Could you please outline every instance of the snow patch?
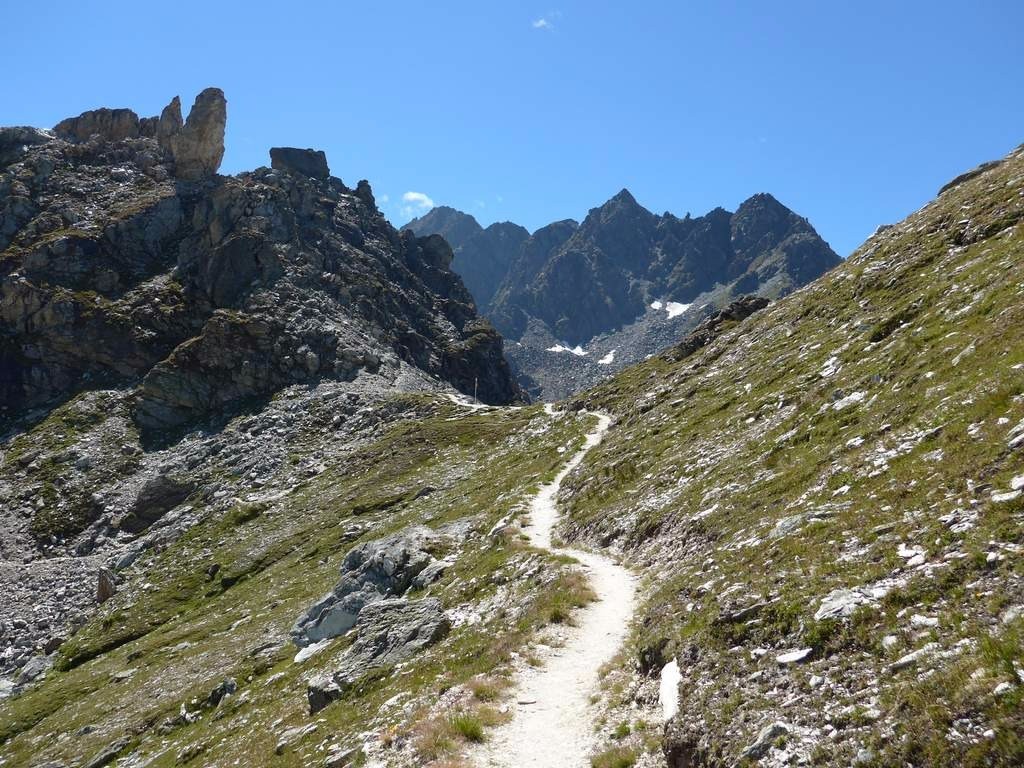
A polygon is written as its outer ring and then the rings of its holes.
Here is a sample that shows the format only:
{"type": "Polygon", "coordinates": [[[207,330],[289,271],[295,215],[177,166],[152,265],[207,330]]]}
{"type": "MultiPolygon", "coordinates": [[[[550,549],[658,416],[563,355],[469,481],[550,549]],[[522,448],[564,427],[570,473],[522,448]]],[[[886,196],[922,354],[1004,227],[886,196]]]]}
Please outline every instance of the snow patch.
{"type": "Polygon", "coordinates": [[[680,315],[687,311],[693,304],[684,304],[677,302],[670,301],[666,302],[659,300],[655,300],[649,305],[652,310],[665,310],[669,320],[680,315]]]}
{"type": "Polygon", "coordinates": [[[331,644],[333,638],[326,638],[318,642],[300,649],[294,658],[294,662],[300,664],[315,655],[321,652],[331,644]]]}
{"type": "Polygon", "coordinates": [[[562,352],[566,352],[578,356],[584,356],[588,353],[579,345],[571,348],[565,345],[557,344],[556,345],[547,349],[546,351],[559,353],[562,352]]]}
{"type": "Polygon", "coordinates": [[[669,319],[676,317],[684,313],[692,304],[684,304],[676,302],[668,302],[665,308],[669,319]]]}
{"type": "Polygon", "coordinates": [[[659,696],[659,702],[662,706],[663,720],[667,722],[679,712],[678,687],[681,680],[681,674],[676,660],[672,660],[662,668],[660,675],[659,696]]]}
{"type": "Polygon", "coordinates": [[[614,349],[608,353],[598,360],[598,364],[604,365],[608,365],[613,363],[615,355],[616,350],[614,349]]]}

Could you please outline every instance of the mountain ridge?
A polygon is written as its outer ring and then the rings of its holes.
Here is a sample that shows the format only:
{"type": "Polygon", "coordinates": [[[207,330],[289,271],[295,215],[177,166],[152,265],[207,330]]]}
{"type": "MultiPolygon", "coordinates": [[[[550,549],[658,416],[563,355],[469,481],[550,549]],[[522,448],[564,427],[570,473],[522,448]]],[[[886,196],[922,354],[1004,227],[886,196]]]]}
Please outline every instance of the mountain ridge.
{"type": "MultiPolygon", "coordinates": [[[[696,326],[703,319],[745,293],[779,298],[841,262],[805,218],[796,214],[768,193],[757,193],[744,200],[734,213],[718,207],[699,217],[654,214],[642,206],[626,187],[601,204],[590,209],[581,223],[556,222],[520,239],[517,253],[510,259],[507,247],[496,259],[480,238],[468,240],[461,263],[463,270],[491,269],[491,284],[502,269],[504,275],[477,305],[510,343],[505,349],[525,389],[545,400],[565,397],[646,356],[655,353],[696,326]],[[552,349],[578,345],[594,353],[568,361],[552,349]],[[651,305],[670,302],[687,309],[663,318],[651,305]]],[[[465,229],[448,224],[466,215],[447,207],[435,219],[429,214],[404,226],[423,235],[437,228],[455,240],[454,251],[460,252],[465,229]]],[[[452,267],[460,270],[459,256],[452,267]]]]}

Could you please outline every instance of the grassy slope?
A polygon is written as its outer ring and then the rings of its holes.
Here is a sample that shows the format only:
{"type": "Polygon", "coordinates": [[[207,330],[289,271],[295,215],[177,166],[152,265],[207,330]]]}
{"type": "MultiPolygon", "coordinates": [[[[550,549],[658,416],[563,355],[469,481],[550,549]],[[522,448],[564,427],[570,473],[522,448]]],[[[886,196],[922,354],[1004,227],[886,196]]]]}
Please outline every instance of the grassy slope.
{"type": "Polygon", "coordinates": [[[513,539],[487,537],[487,531],[565,460],[558,449],[573,450],[588,426],[585,418],[549,419],[538,407],[470,415],[447,404],[436,404],[433,417],[398,423],[376,442],[332,466],[277,501],[256,506],[244,504],[204,521],[165,551],[140,564],[141,575],[62,648],[58,667],[39,687],[0,704],[0,765],[33,765],[51,759],[84,764],[120,739],[126,739],[121,755],[135,751],[156,766],[194,761],[205,766],[231,765],[243,754],[247,765],[304,765],[323,760],[328,745],[357,746],[366,729],[383,728],[398,734],[446,689],[500,666],[542,626],[561,617],[578,579],[558,560],[532,551],[513,539]],[[340,560],[352,545],[414,523],[440,527],[461,521],[466,525],[437,556],[458,550],[458,560],[429,591],[447,606],[479,611],[484,621],[456,628],[445,640],[398,671],[370,676],[344,699],[310,719],[305,701],[305,680],[330,666],[345,640],[302,665],[294,664],[287,630],[303,608],[334,586],[340,560]],[[205,696],[228,676],[238,681],[239,691],[217,709],[200,707],[205,696]],[[316,722],[317,728],[275,755],[277,741],[288,728],[316,722]],[[378,708],[399,693],[414,707],[378,708]],[[199,716],[194,723],[174,722],[182,707],[199,716]],[[206,571],[213,562],[221,567],[212,579],[206,571]],[[437,490],[415,498],[427,485],[437,490]]]}
{"type": "Polygon", "coordinates": [[[1024,152],[1020,149],[999,166],[952,189],[896,227],[880,232],[833,272],[728,331],[718,341],[678,364],[656,358],[627,371],[583,397],[589,405],[614,411],[620,422],[587,461],[593,471],[570,478],[571,536],[595,539],[616,538],[654,578],[638,624],[633,655],[648,666],[683,653],[682,717],[670,739],[706,759],[730,761],[773,718],[820,731],[806,735],[805,753],[822,764],[848,764],[859,751],[866,762],[942,765],[1020,764],[1024,759],[1024,721],[1020,686],[997,698],[992,689],[1024,666],[1023,622],[1005,609],[1024,602],[1024,498],[998,503],[991,499],[1024,472],[1024,446],[1010,449],[1011,432],[1024,418],[1024,152]],[[845,620],[813,621],[821,600],[837,587],[887,585],[890,592],[845,620]],[[889,672],[886,664],[932,641],[947,658],[930,656],[901,672],[889,672]],[[777,651],[813,647],[812,662],[792,669],[777,669],[777,651]],[[901,543],[922,548],[926,563],[917,566],[898,553],[901,543]],[[940,619],[935,628],[910,626],[913,613],[940,619]],[[812,687],[813,674],[825,677],[825,685],[812,687]],[[737,610],[767,602],[745,616],[737,610]]]}

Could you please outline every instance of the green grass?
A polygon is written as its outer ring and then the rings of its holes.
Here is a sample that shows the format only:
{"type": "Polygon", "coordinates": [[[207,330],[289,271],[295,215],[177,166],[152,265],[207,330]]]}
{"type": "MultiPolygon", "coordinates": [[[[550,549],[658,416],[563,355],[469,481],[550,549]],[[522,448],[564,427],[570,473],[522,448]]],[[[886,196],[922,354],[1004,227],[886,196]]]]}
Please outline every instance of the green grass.
{"type": "MultiPolygon", "coordinates": [[[[576,441],[589,427],[589,420],[570,418],[551,423],[538,407],[463,417],[455,408],[424,397],[404,398],[397,411],[416,420],[399,420],[375,441],[351,453],[280,500],[266,504],[244,502],[207,518],[164,551],[148,554],[135,565],[148,588],[119,593],[61,649],[58,667],[41,686],[0,704],[0,753],[13,765],[39,759],[68,760],[90,756],[125,732],[133,733],[133,749],[155,766],[173,765],[179,752],[210,745],[196,753],[205,765],[228,765],[236,754],[250,755],[250,765],[305,765],[318,750],[315,736],[290,746],[282,756],[274,755],[275,738],[284,728],[308,722],[304,680],[329,665],[344,641],[300,667],[292,663],[287,631],[297,615],[336,583],[340,558],[361,540],[346,535],[354,520],[373,527],[363,538],[375,538],[414,523],[439,527],[461,520],[470,532],[445,544],[438,557],[457,547],[460,555],[431,591],[448,606],[478,603],[508,589],[502,603],[518,611],[500,611],[481,624],[461,627],[396,674],[384,669],[357,682],[342,698],[318,714],[342,743],[368,728],[379,706],[399,692],[431,704],[445,690],[478,679],[478,701],[494,699],[504,684],[499,670],[565,607],[588,599],[578,575],[564,559],[536,552],[517,539],[487,539],[486,531],[525,499],[541,477],[551,474],[566,458],[555,449],[576,441]],[[197,722],[172,725],[183,703],[189,710],[226,676],[238,680],[239,690],[215,711],[200,710],[197,722]],[[544,578],[517,580],[515,575],[533,563],[543,566],[544,578]],[[77,732],[87,724],[98,728],[72,740],[52,740],[47,734],[77,732]],[[111,684],[112,674],[125,669],[137,670],[127,681],[111,684]],[[551,424],[545,432],[524,437],[537,424],[551,424]]],[[[419,710],[409,718],[396,708],[376,720],[408,728],[422,716],[419,710]]],[[[498,722],[493,712],[478,708],[470,712],[484,729],[498,722]]],[[[467,719],[454,734],[456,742],[474,738],[475,724],[467,719]]],[[[300,435],[288,452],[316,449],[300,435]]],[[[446,752],[444,732],[435,735],[434,752],[446,752]]]]}
{"type": "MultiPolygon", "coordinates": [[[[994,541],[1008,546],[1024,542],[1024,500],[992,505],[988,488],[1003,489],[1024,470],[1024,452],[1007,450],[1007,431],[1024,417],[1024,367],[1024,337],[1017,330],[1024,321],[1024,286],[1018,273],[1024,250],[1024,204],[1019,194],[1024,154],[949,192],[906,224],[893,228],[818,282],[727,330],[712,345],[677,363],[656,356],[578,397],[586,406],[614,412],[618,423],[588,456],[588,471],[565,482],[574,531],[589,542],[613,540],[656,572],[639,613],[625,668],[694,648],[703,674],[712,675],[712,685],[690,685],[681,708],[700,720],[714,748],[733,756],[756,735],[752,726],[736,729],[736,717],[760,722],[774,703],[734,699],[735,682],[766,666],[751,651],[813,648],[809,669],[838,664],[846,676],[863,669],[887,691],[903,681],[882,668],[892,660],[880,640],[891,633],[903,654],[923,643],[905,630],[911,613],[937,614],[944,630],[934,634],[945,648],[964,636],[982,643],[999,607],[1024,602],[1019,556],[988,564],[994,541]],[[923,546],[937,569],[929,575],[905,571],[906,583],[845,619],[816,622],[813,616],[822,599],[834,589],[876,584],[906,569],[896,550],[902,541],[923,546]],[[940,519],[958,512],[975,514],[974,527],[957,534],[940,519]],[[966,244],[959,235],[966,219],[985,236],[966,244]],[[785,536],[772,535],[780,519],[803,516],[785,536]],[[853,392],[865,393],[862,402],[840,410],[832,405],[853,392]],[[729,617],[758,602],[767,604],[755,616],[729,617]],[[839,371],[823,378],[826,360],[837,358],[839,371]]],[[[992,765],[1013,765],[1009,735],[983,747],[945,747],[948,762],[994,748],[992,765]]],[[[894,743],[875,749],[887,765],[901,762],[894,743]]],[[[934,691],[929,707],[951,714],[957,707],[934,691]]],[[[885,715],[898,723],[914,720],[906,703],[885,715]]],[[[829,760],[840,763],[853,758],[832,744],[829,760]]],[[[974,693],[973,719],[984,719],[980,693],[974,693]]]]}

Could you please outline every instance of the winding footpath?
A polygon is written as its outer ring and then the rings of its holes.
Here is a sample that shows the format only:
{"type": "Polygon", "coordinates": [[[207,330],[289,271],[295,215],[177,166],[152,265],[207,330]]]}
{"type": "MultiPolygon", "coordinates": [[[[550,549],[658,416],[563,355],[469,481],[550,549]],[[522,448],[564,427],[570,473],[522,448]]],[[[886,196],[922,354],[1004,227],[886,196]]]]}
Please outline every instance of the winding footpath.
{"type": "Polygon", "coordinates": [[[480,768],[586,768],[595,743],[591,697],[598,692],[598,671],[601,665],[611,659],[623,644],[635,608],[636,578],[632,573],[605,556],[571,548],[552,547],[552,531],[558,520],[556,498],[564,478],[581,463],[589,450],[600,443],[611,422],[605,414],[588,413],[598,419],[598,425],[587,437],[584,445],[568,462],[551,483],[541,487],[531,503],[531,520],[527,531],[534,546],[573,557],[584,566],[597,599],[573,614],[575,626],[566,626],[563,645],[544,655],[542,667],[527,667],[520,673],[515,692],[515,709],[512,721],[496,729],[489,740],[471,755],[480,768]]]}

